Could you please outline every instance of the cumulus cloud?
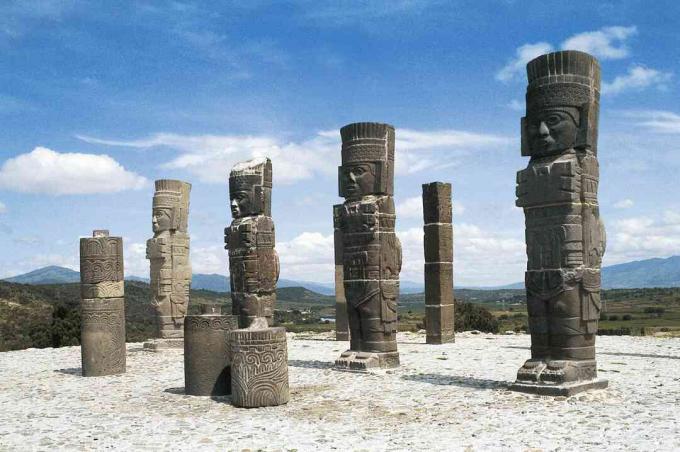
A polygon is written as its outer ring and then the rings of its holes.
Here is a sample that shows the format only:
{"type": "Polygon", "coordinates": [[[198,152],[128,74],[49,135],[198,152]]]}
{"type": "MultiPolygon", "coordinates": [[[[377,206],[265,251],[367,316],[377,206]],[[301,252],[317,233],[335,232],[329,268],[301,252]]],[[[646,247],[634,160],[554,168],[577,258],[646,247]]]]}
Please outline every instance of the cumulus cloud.
{"type": "Polygon", "coordinates": [[[630,199],[624,199],[619,201],[614,204],[614,207],[618,209],[626,209],[630,208],[634,206],[634,201],[630,199]]]}
{"type": "Polygon", "coordinates": [[[634,26],[625,27],[621,26],[614,26],[610,27],[605,27],[599,30],[580,33],[573,36],[567,39],[561,44],[561,48],[567,50],[577,50],[585,52],[595,56],[601,59],[621,59],[629,56],[630,51],[627,45],[627,40],[631,37],[637,34],[637,28],[634,26]]]}
{"type": "MultiPolygon", "coordinates": [[[[268,156],[276,162],[273,175],[276,183],[288,184],[313,177],[318,174],[334,175],[340,162],[340,138],[337,130],[319,131],[316,135],[299,142],[288,141],[268,136],[224,135],[184,135],[163,133],[136,140],[110,140],[77,134],[78,139],[94,144],[129,147],[144,149],[163,148],[177,150],[180,154],[162,166],[168,168],[185,170],[204,182],[213,183],[224,183],[225,176],[236,162],[256,157],[268,156]]],[[[424,170],[435,166],[439,168],[454,165],[456,156],[449,153],[442,154],[442,150],[457,150],[460,157],[471,150],[497,147],[511,143],[510,139],[502,136],[447,129],[443,130],[423,131],[398,129],[396,145],[399,153],[396,163],[396,174],[408,174],[424,170]]]]}
{"type": "Polygon", "coordinates": [[[656,257],[665,257],[680,254],[680,214],[673,210],[668,210],[659,216],[632,217],[621,219],[608,225],[608,246],[604,259],[606,265],[610,265],[625,262],[656,257]]]}
{"type": "Polygon", "coordinates": [[[496,74],[496,79],[505,82],[509,81],[522,74],[525,70],[526,64],[533,59],[543,54],[551,52],[554,50],[552,44],[545,42],[537,42],[539,43],[525,44],[516,49],[515,56],[507,62],[505,66],[496,74]]]}
{"type": "Polygon", "coordinates": [[[639,65],[632,65],[626,74],[615,77],[612,82],[602,82],[601,90],[603,95],[607,94],[611,95],[620,93],[626,91],[639,91],[651,86],[663,89],[672,77],[671,73],[661,71],[639,65]]]}
{"type": "Polygon", "coordinates": [[[642,110],[640,111],[628,111],[623,113],[624,116],[635,119],[642,120],[637,124],[655,132],[665,134],[680,134],[680,115],[667,111],[648,111],[642,110]]]}
{"type": "Polygon", "coordinates": [[[0,188],[27,193],[41,193],[53,195],[111,193],[131,189],[139,189],[145,186],[148,182],[145,178],[127,170],[112,158],[106,155],[100,155],[77,153],[61,153],[42,147],[37,147],[32,151],[6,160],[0,168],[0,188]]]}

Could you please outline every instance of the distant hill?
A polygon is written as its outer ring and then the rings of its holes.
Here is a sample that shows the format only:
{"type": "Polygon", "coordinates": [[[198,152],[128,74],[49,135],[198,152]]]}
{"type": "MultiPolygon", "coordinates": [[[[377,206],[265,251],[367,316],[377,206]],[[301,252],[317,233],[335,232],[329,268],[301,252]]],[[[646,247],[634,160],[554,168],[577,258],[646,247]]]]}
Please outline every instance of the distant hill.
{"type": "Polygon", "coordinates": [[[680,256],[674,256],[667,258],[655,258],[614,265],[603,268],[603,274],[602,276],[604,288],[623,288],[680,287],[680,256]]]}
{"type": "Polygon", "coordinates": [[[15,276],[10,278],[4,279],[4,281],[14,283],[39,285],[46,284],[56,284],[80,282],[80,276],[79,272],[64,267],[56,266],[50,266],[38,269],[37,269],[25,274],[15,276]]]}

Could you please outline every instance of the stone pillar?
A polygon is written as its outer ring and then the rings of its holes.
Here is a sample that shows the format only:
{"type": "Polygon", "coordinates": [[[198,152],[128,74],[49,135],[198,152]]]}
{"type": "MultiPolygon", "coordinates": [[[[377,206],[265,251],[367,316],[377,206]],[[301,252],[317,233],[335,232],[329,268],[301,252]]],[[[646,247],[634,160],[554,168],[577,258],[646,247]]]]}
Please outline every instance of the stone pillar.
{"type": "Polygon", "coordinates": [[[605,231],[599,213],[597,196],[599,177],[597,154],[597,139],[600,89],[600,68],[596,59],[586,53],[575,51],[562,51],[540,56],[527,64],[528,79],[526,115],[522,120],[522,155],[530,157],[528,167],[517,174],[517,206],[523,208],[526,222],[527,268],[525,279],[531,339],[531,358],[519,369],[513,390],[549,395],[571,395],[589,389],[606,387],[608,382],[597,378],[595,340],[600,310],[600,267],[605,248],[605,231]]]}
{"type": "Polygon", "coordinates": [[[229,178],[230,202],[233,220],[230,226],[225,229],[225,248],[229,250],[232,313],[237,316],[240,328],[230,333],[229,340],[231,354],[232,404],[241,407],[259,407],[285,404],[289,399],[285,328],[272,328],[279,268],[278,255],[275,250],[275,228],[271,216],[272,164],[269,158],[257,158],[234,165],[229,178]]]}
{"type": "Polygon", "coordinates": [[[238,328],[238,317],[233,315],[222,315],[220,306],[212,304],[202,304],[200,315],[189,315],[185,317],[184,328],[184,357],[185,393],[189,395],[202,396],[223,396],[231,394],[231,377],[230,360],[228,348],[229,338],[229,332],[238,328]]]}
{"type": "Polygon", "coordinates": [[[94,230],[92,238],[80,238],[81,313],[81,340],[82,372],[83,376],[100,376],[124,373],[126,369],[126,355],[125,332],[123,251],[122,237],[109,237],[108,230],[94,230]]]}
{"type": "Polygon", "coordinates": [[[155,193],[153,199],[152,225],[155,236],[147,241],[146,257],[150,260],[150,283],[152,302],[156,312],[157,332],[158,339],[145,343],[144,347],[156,351],[169,348],[183,348],[184,318],[188,308],[191,279],[191,271],[188,226],[189,198],[191,187],[189,183],[176,180],[162,180],[155,181],[155,193]]]}
{"type": "Polygon", "coordinates": [[[254,328],[235,330],[230,333],[230,345],[232,364],[231,368],[232,388],[232,403],[239,407],[251,408],[282,405],[289,401],[289,393],[287,363],[287,349],[285,329],[280,327],[267,327],[259,329],[254,328]]]}
{"type": "Polygon", "coordinates": [[[343,280],[343,272],[342,255],[343,251],[342,238],[342,231],[340,227],[340,213],[343,205],[333,205],[334,232],[334,245],[335,267],[335,297],[336,301],[335,310],[335,317],[336,341],[349,341],[349,329],[347,309],[343,280]]]}
{"type": "Polygon", "coordinates": [[[401,268],[401,245],[395,233],[394,174],[395,130],[391,125],[376,123],[354,123],[341,128],[342,148],[342,165],[339,169],[339,194],[346,199],[340,210],[340,227],[342,231],[343,253],[343,278],[350,329],[350,348],[336,360],[336,367],[363,370],[375,367],[395,367],[399,365],[396,337],[397,329],[397,303],[399,292],[399,275],[401,268]]]}
{"type": "Polygon", "coordinates": [[[454,341],[454,313],[455,308],[453,290],[453,237],[452,216],[451,183],[433,182],[422,186],[424,225],[424,244],[425,266],[424,270],[425,284],[426,326],[427,331],[426,342],[430,344],[440,344],[454,341]]]}

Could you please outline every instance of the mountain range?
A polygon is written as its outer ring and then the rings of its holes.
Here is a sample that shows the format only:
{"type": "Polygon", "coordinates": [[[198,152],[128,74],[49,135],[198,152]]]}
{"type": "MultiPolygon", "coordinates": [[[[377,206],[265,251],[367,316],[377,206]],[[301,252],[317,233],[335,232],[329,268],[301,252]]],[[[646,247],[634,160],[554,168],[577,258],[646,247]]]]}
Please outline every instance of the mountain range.
{"type": "MultiPolygon", "coordinates": [[[[655,258],[602,267],[602,284],[605,289],[627,288],[680,287],[680,256],[674,256],[667,258],[655,258]]],[[[75,283],[80,281],[79,272],[64,267],[54,266],[48,266],[3,280],[8,282],[39,285],[44,284],[75,283]]],[[[229,277],[217,274],[193,274],[192,279],[192,289],[197,290],[203,289],[218,292],[228,292],[230,285],[229,277]]],[[[311,291],[325,295],[334,295],[334,284],[284,279],[279,279],[277,286],[281,288],[292,287],[303,287],[311,291]]],[[[417,282],[401,281],[401,292],[406,294],[419,293],[424,291],[423,285],[417,282]]],[[[475,287],[475,289],[522,289],[525,285],[521,282],[512,284],[493,287],[475,287]]],[[[148,278],[133,276],[128,276],[126,280],[148,282],[148,278]]]]}

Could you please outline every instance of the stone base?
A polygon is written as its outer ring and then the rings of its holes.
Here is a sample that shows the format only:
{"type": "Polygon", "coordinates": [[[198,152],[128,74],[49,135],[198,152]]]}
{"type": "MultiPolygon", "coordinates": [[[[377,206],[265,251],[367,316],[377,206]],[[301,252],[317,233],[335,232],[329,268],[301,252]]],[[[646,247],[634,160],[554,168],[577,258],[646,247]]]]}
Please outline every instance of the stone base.
{"type": "Polygon", "coordinates": [[[385,352],[381,353],[371,352],[360,352],[349,350],[342,353],[339,358],[335,361],[335,368],[342,369],[360,371],[367,371],[374,368],[393,368],[399,366],[399,352],[385,352]]]}
{"type": "Polygon", "coordinates": [[[153,352],[176,351],[184,351],[184,341],[183,337],[178,339],[154,339],[144,343],[143,346],[144,350],[153,352]]]}
{"type": "Polygon", "coordinates": [[[509,389],[514,391],[538,395],[555,396],[562,396],[569,397],[584,391],[599,389],[605,389],[608,385],[608,381],[603,379],[594,379],[596,380],[583,381],[559,385],[552,385],[537,383],[533,383],[517,382],[511,385],[509,389]]]}
{"type": "Polygon", "coordinates": [[[338,341],[349,341],[350,339],[349,332],[346,332],[336,331],[336,335],[335,340],[338,341]]]}
{"type": "Polygon", "coordinates": [[[456,335],[452,334],[451,335],[437,336],[431,335],[427,335],[426,338],[426,343],[429,344],[439,345],[447,343],[454,343],[455,341],[455,336],[456,335]]]}

